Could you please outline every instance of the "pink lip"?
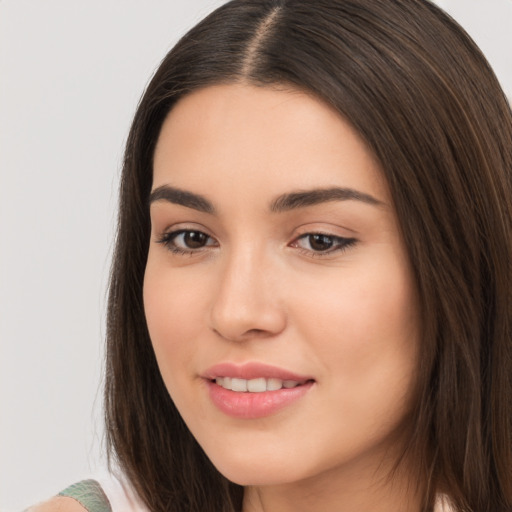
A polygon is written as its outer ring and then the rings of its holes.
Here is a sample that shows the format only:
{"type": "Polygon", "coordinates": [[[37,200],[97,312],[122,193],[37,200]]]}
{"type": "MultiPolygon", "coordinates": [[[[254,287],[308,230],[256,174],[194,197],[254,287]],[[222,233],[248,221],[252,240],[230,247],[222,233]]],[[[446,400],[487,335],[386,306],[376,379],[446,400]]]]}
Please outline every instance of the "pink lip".
{"type": "Polygon", "coordinates": [[[217,377],[226,377],[246,379],[248,380],[258,378],[275,378],[283,380],[292,380],[300,382],[304,382],[310,380],[315,380],[310,376],[300,375],[278,367],[256,362],[252,362],[239,365],[227,362],[218,364],[205,371],[203,377],[209,380],[213,380],[217,377]]]}
{"type": "Polygon", "coordinates": [[[260,363],[249,363],[241,365],[230,363],[221,363],[207,370],[203,376],[206,382],[210,399],[217,408],[225,414],[232,417],[242,419],[255,419],[267,417],[295,403],[307,394],[314,384],[314,380],[307,376],[299,375],[284,369],[260,363]],[[293,380],[303,383],[296,387],[288,389],[284,388],[274,391],[267,391],[258,393],[238,392],[227,390],[213,381],[217,377],[224,377],[239,378],[248,380],[262,377],[267,378],[275,378],[283,380],[293,380]]]}

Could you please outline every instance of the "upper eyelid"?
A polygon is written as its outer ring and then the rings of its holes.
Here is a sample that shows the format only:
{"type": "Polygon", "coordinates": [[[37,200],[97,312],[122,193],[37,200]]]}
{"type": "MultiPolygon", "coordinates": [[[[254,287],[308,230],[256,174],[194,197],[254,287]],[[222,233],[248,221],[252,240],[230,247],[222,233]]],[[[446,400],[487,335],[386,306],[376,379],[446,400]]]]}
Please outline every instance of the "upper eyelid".
{"type": "Polygon", "coordinates": [[[165,225],[161,230],[156,223],[152,225],[152,229],[155,234],[160,237],[166,235],[175,234],[179,232],[195,231],[203,233],[209,237],[216,238],[216,236],[205,226],[201,224],[193,222],[179,222],[165,225]]]}
{"type": "MultiPolygon", "coordinates": [[[[182,227],[178,225],[174,225],[161,230],[159,235],[157,234],[158,239],[164,236],[176,235],[186,232],[200,232],[213,239],[217,239],[217,237],[211,233],[212,232],[205,227],[200,225],[198,227],[187,225],[182,227]]],[[[338,239],[355,239],[355,237],[334,233],[329,229],[311,229],[311,228],[292,235],[292,242],[300,238],[315,235],[322,235],[338,239]]]]}
{"type": "Polygon", "coordinates": [[[348,236],[344,236],[323,231],[318,230],[320,231],[309,231],[296,236],[295,239],[297,239],[315,235],[320,235],[333,238],[334,239],[342,239],[340,240],[354,239],[354,237],[348,236]]]}
{"type": "Polygon", "coordinates": [[[195,232],[204,234],[207,238],[216,241],[216,238],[204,230],[191,228],[181,228],[177,229],[172,229],[163,231],[163,233],[157,237],[161,240],[165,238],[170,238],[174,239],[179,236],[188,232],[195,232]]]}
{"type": "Polygon", "coordinates": [[[356,229],[351,229],[343,225],[339,225],[338,223],[326,222],[318,221],[320,222],[309,222],[302,224],[294,229],[294,233],[298,233],[298,236],[305,234],[323,234],[329,236],[336,236],[342,238],[351,238],[358,235],[359,233],[356,229]]]}
{"type": "MultiPolygon", "coordinates": [[[[301,238],[313,235],[321,235],[334,238],[340,240],[358,240],[359,238],[354,231],[349,230],[352,234],[342,234],[338,232],[332,232],[336,230],[332,229],[321,229],[323,228],[314,229],[308,228],[304,230],[300,229],[298,233],[294,235],[292,242],[297,240],[301,238]]],[[[348,229],[342,228],[346,231],[348,229]]]]}
{"type": "Polygon", "coordinates": [[[162,245],[168,251],[177,255],[186,255],[193,256],[213,247],[218,246],[218,242],[214,238],[200,230],[186,229],[179,229],[175,230],[164,231],[161,235],[157,236],[155,242],[162,245]],[[176,238],[185,233],[194,232],[200,232],[205,235],[208,239],[212,240],[216,243],[208,246],[208,242],[203,246],[196,248],[187,247],[176,244],[176,238]]]}
{"type": "MultiPolygon", "coordinates": [[[[358,242],[357,238],[351,237],[346,237],[319,231],[312,230],[296,236],[287,245],[318,256],[332,254],[349,247],[358,242]],[[332,249],[325,251],[316,251],[312,249],[307,249],[299,246],[299,240],[315,235],[320,235],[328,237],[338,242],[338,248],[332,249]]],[[[213,241],[215,244],[206,244],[199,248],[182,248],[183,252],[194,253],[198,253],[206,248],[218,246],[219,242],[214,237],[203,231],[191,228],[183,228],[179,229],[173,229],[166,231],[158,237],[157,242],[167,246],[173,245],[177,247],[174,239],[188,232],[199,232],[205,235],[209,241],[213,241]]]]}
{"type": "Polygon", "coordinates": [[[348,237],[320,232],[309,232],[300,235],[294,238],[291,243],[294,243],[301,239],[308,238],[306,237],[317,235],[326,236],[338,241],[345,242],[345,244],[359,242],[355,237],[348,237]]]}
{"type": "Polygon", "coordinates": [[[294,239],[295,248],[312,258],[322,258],[326,259],[333,258],[349,250],[358,244],[359,240],[354,237],[345,237],[334,235],[326,235],[322,233],[310,233],[299,236],[294,239]],[[338,240],[339,243],[333,248],[323,251],[316,251],[312,249],[308,249],[298,246],[298,240],[317,234],[318,234],[330,237],[338,240]]]}
{"type": "MultiPolygon", "coordinates": [[[[289,234],[289,240],[286,245],[289,245],[301,238],[316,234],[331,237],[336,239],[357,241],[359,238],[357,231],[349,228],[328,222],[326,227],[325,222],[320,221],[316,222],[308,222],[295,227],[289,234]]],[[[179,233],[188,232],[200,232],[219,243],[219,237],[203,224],[192,220],[173,223],[169,223],[164,229],[158,229],[158,224],[154,222],[153,228],[156,238],[161,240],[164,236],[168,239],[173,233],[176,237],[179,233]]]]}

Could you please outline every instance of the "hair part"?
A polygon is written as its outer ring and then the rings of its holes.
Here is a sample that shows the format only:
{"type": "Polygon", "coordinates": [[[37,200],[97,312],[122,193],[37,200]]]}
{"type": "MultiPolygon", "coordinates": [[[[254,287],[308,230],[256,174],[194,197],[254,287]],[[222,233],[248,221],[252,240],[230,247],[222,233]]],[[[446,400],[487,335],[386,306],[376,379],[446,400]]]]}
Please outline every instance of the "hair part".
{"type": "Polygon", "coordinates": [[[262,19],[254,34],[253,38],[249,42],[245,51],[241,67],[241,77],[249,77],[256,66],[260,55],[260,49],[266,38],[271,36],[272,28],[275,24],[282,7],[276,6],[262,19]]]}
{"type": "Polygon", "coordinates": [[[152,511],[240,511],[243,489],[225,479],[212,465],[182,421],[162,381],[145,322],[142,293],[150,230],[148,201],[152,184],[152,158],[162,123],[178,100],[191,92],[215,84],[243,82],[259,86],[283,86],[303,90],[326,102],[355,127],[379,162],[388,183],[414,273],[421,309],[422,342],[415,400],[403,429],[407,437],[396,471],[404,461],[415,461],[419,484],[427,487],[424,510],[430,510],[436,492],[447,493],[455,511],[502,512],[512,510],[512,265],[512,113],[490,67],[476,45],[454,21],[427,0],[233,0],[215,11],[183,37],[164,59],[139,104],[127,142],[121,185],[118,231],[111,276],[107,325],[107,367],[105,397],[106,433],[110,452],[152,511]]]}

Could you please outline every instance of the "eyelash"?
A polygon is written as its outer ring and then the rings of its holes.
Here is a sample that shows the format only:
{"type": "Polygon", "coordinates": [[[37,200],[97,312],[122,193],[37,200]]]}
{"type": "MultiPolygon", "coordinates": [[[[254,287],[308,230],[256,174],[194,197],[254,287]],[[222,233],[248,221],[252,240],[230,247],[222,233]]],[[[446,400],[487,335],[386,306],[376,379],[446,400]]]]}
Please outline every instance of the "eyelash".
{"type": "MultiPolygon", "coordinates": [[[[347,238],[325,233],[317,232],[306,233],[296,238],[289,246],[299,249],[300,252],[311,257],[325,257],[334,253],[345,251],[356,244],[358,240],[354,238],[347,238]],[[330,248],[324,251],[316,251],[313,249],[308,249],[298,246],[299,241],[310,238],[311,245],[311,237],[323,237],[330,240],[335,247],[334,249],[330,248]]],[[[204,236],[207,241],[214,239],[205,233],[198,230],[185,229],[165,233],[157,242],[163,245],[174,254],[181,255],[187,255],[191,256],[203,251],[206,247],[216,247],[216,244],[207,245],[207,244],[195,249],[185,249],[176,245],[175,241],[180,235],[193,234],[204,236]]]]}
{"type": "Polygon", "coordinates": [[[208,240],[212,240],[214,239],[205,233],[198,230],[186,229],[180,229],[182,230],[173,231],[168,233],[164,233],[163,235],[157,242],[163,245],[174,254],[181,255],[192,255],[202,251],[206,247],[210,247],[206,245],[196,249],[186,249],[176,246],[175,240],[178,236],[192,233],[204,236],[208,240]]]}
{"type": "Polygon", "coordinates": [[[311,233],[306,233],[296,238],[290,245],[299,249],[300,252],[311,257],[327,257],[335,253],[340,253],[345,251],[356,244],[357,240],[354,238],[349,238],[318,232],[311,233]],[[308,249],[298,246],[299,241],[309,239],[309,245],[311,246],[311,237],[322,237],[329,240],[333,245],[335,247],[324,251],[316,251],[313,249],[308,249]]]}

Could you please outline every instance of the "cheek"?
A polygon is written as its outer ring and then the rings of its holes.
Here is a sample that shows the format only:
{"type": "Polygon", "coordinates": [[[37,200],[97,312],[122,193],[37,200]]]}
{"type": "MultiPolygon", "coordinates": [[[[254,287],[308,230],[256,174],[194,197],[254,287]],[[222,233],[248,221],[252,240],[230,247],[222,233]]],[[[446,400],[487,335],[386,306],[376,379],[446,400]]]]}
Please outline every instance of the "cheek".
{"type": "Polygon", "coordinates": [[[401,424],[410,408],[414,389],[417,364],[418,336],[415,295],[408,278],[401,270],[393,271],[393,267],[388,267],[387,272],[368,272],[353,280],[348,278],[314,307],[313,300],[308,306],[310,318],[314,317],[317,328],[308,330],[308,338],[316,340],[315,356],[319,365],[324,368],[324,387],[327,391],[325,403],[336,404],[334,414],[332,406],[319,421],[334,423],[355,446],[369,445],[385,438],[401,424]]]}
{"type": "Polygon", "coordinates": [[[302,321],[301,328],[306,338],[315,341],[315,355],[341,387],[356,391],[366,389],[371,396],[373,387],[392,384],[404,386],[404,379],[409,383],[416,367],[419,334],[416,295],[408,267],[397,263],[397,257],[387,257],[384,253],[357,268],[343,269],[339,272],[339,278],[309,283],[307,300],[296,304],[303,313],[294,315],[302,321]]]}
{"type": "Polygon", "coordinates": [[[172,379],[180,374],[174,370],[177,365],[187,369],[197,347],[191,341],[197,338],[197,333],[201,327],[201,318],[204,322],[201,304],[205,295],[204,290],[182,278],[178,272],[172,272],[161,266],[154,264],[149,258],[144,280],[144,307],[148,329],[159,367],[165,382],[169,388],[172,379]]]}

